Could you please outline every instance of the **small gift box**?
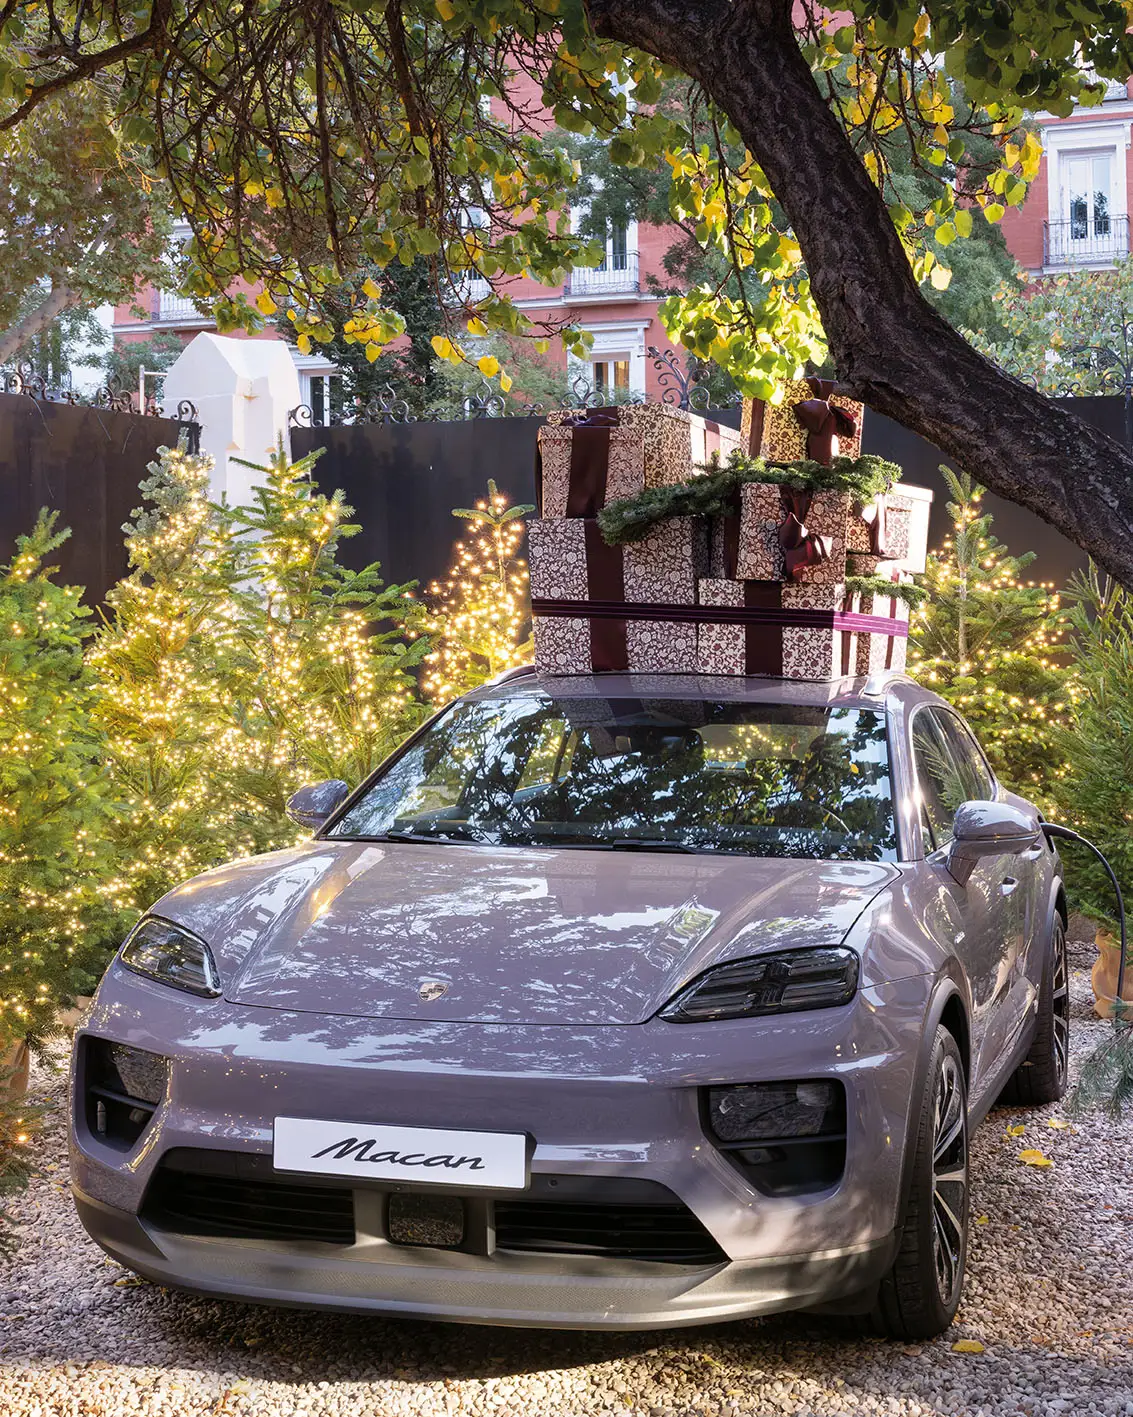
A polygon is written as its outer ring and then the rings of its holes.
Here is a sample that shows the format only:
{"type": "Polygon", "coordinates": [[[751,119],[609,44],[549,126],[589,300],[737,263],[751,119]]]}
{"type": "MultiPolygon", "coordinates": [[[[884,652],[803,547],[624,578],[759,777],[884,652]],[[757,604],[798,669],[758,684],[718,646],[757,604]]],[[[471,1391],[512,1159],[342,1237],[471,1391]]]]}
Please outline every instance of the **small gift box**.
{"type": "Polygon", "coordinates": [[[656,524],[642,540],[622,546],[608,546],[596,522],[590,519],[534,520],[528,524],[536,666],[548,673],[564,674],[624,670],[659,674],[695,672],[696,624],[685,608],[695,606],[697,581],[707,571],[707,531],[700,518],[675,518],[656,524]]]}
{"type": "Polygon", "coordinates": [[[809,680],[827,680],[859,672],[860,641],[906,637],[907,618],[862,616],[843,585],[796,585],[780,582],[741,582],[708,578],[700,582],[697,664],[700,674],[756,675],[809,680]],[[711,606],[720,608],[719,618],[713,617],[711,606]]]}
{"type": "MultiPolygon", "coordinates": [[[[633,495],[647,487],[670,485],[688,480],[702,471],[702,465],[717,455],[722,460],[741,445],[740,432],[699,415],[667,404],[650,403],[618,405],[605,408],[581,410],[552,410],[547,416],[547,426],[541,433],[541,443],[552,431],[602,427],[632,432],[642,438],[644,463],[641,484],[619,495],[633,495]]],[[[602,505],[616,499],[611,490],[602,505]]],[[[556,515],[544,507],[543,516],[556,515]]]]}
{"type": "Polygon", "coordinates": [[[818,379],[789,381],[784,387],[782,401],[776,405],[753,399],[744,399],[741,428],[741,445],[748,454],[776,462],[793,462],[808,459],[829,464],[834,456],[857,458],[861,452],[862,404],[834,392],[834,382],[818,379]]]}
{"type": "Polygon", "coordinates": [[[645,487],[645,446],[643,436],[633,429],[607,426],[582,426],[572,428],[550,427],[541,429],[538,438],[539,460],[538,480],[541,491],[541,515],[546,518],[594,517],[609,502],[639,494],[645,487]]]}
{"type": "Polygon", "coordinates": [[[808,584],[839,584],[846,576],[847,526],[852,501],[848,493],[827,490],[804,492],[779,484],[747,483],[740,488],[739,514],[718,519],[713,528],[710,564],[713,576],[746,580],[786,580],[808,584]]]}

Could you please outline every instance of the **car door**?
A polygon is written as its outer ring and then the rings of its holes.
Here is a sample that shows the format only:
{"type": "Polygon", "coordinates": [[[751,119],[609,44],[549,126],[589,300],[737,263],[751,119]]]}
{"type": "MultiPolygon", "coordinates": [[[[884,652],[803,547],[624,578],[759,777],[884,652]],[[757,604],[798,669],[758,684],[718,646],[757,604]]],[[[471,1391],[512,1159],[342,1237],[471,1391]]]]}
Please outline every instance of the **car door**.
{"type": "MultiPolygon", "coordinates": [[[[1036,969],[1026,955],[1031,943],[1045,949],[1046,880],[1038,862],[1048,854],[1042,845],[1025,852],[1001,858],[1003,870],[1000,891],[1011,904],[1009,919],[1011,934],[1008,944],[1011,960],[1010,991],[1003,1007],[1002,1030],[1002,1051],[1011,1052],[1032,1015],[1036,992],[1033,979],[1041,976],[1041,966],[1036,969]]],[[[986,759],[971,730],[959,715],[951,710],[934,709],[957,760],[961,765],[973,799],[994,799],[1000,792],[986,759]]]]}
{"type": "Polygon", "coordinates": [[[925,856],[925,868],[933,872],[939,888],[935,920],[944,945],[955,953],[968,979],[971,994],[972,1094],[973,1103],[1002,1051],[1009,1032],[1006,1007],[1013,983],[1017,935],[1015,895],[1018,887],[1009,876],[1009,857],[992,857],[979,862],[966,885],[960,886],[946,869],[956,810],[964,801],[987,796],[972,776],[971,767],[953,748],[953,736],[942,711],[926,704],[915,711],[911,721],[911,745],[925,856]]]}

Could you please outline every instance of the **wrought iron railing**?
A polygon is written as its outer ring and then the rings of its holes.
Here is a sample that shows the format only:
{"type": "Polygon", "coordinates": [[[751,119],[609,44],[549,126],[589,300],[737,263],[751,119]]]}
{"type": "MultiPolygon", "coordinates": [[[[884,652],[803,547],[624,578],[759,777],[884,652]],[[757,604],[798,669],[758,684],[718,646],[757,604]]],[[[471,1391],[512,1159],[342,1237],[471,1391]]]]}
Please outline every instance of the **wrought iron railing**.
{"type": "Polygon", "coordinates": [[[199,452],[200,426],[197,408],[190,400],[180,400],[174,414],[166,415],[155,397],[148,396],[140,408],[137,390],[125,389],[112,380],[89,395],[84,395],[68,386],[51,384],[27,365],[12,370],[0,370],[0,393],[20,395],[41,403],[56,403],[79,407],[87,407],[150,417],[173,417],[186,437],[189,452],[199,452]]]}
{"type": "Polygon", "coordinates": [[[1127,215],[1095,215],[1092,219],[1086,218],[1044,222],[1044,265],[1051,267],[1070,267],[1111,262],[1129,253],[1129,220],[1127,215]]]}
{"type": "Polygon", "coordinates": [[[639,289],[639,265],[637,252],[628,252],[610,258],[600,267],[575,267],[569,276],[566,288],[568,294],[575,297],[630,293],[637,293],[639,289]]]}
{"type": "Polygon", "coordinates": [[[163,290],[159,292],[157,319],[166,323],[212,323],[212,317],[200,310],[194,300],[176,293],[163,290]]]}

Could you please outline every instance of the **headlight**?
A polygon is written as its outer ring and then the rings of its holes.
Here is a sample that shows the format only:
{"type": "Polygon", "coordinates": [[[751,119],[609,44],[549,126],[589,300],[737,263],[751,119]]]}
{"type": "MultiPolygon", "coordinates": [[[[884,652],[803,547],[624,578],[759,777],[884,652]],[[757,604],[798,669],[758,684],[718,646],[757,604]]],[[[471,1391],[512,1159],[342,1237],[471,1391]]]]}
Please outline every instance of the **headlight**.
{"type": "Polygon", "coordinates": [[[218,998],[222,993],[219,973],[208,945],[184,928],[158,917],[143,918],[130,934],[122,947],[120,959],[128,968],[164,984],[207,998],[218,998]]]}
{"type": "Polygon", "coordinates": [[[847,1003],[857,990],[859,966],[857,953],[845,948],[813,948],[770,954],[731,962],[711,969],[692,982],[661,1010],[660,1017],[672,1022],[687,1023],[744,1017],[753,1017],[837,1006],[847,1003]]]}

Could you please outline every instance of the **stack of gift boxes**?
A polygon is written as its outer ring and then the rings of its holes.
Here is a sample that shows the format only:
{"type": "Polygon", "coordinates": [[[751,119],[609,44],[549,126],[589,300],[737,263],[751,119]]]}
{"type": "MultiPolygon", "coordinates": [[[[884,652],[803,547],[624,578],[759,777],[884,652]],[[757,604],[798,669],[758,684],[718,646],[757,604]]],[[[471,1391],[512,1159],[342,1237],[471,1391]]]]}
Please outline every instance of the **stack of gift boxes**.
{"type": "Polygon", "coordinates": [[[779,464],[860,455],[861,408],[816,379],[790,387],[781,406],[747,401],[740,431],[668,405],[633,405],[553,415],[539,436],[541,515],[528,526],[536,664],[544,672],[564,674],[610,671],[645,673],[756,674],[805,679],[822,679],[904,666],[909,609],[898,596],[853,593],[846,576],[880,576],[892,584],[923,570],[930,493],[898,484],[863,508],[842,490],[799,491],[780,483],[742,483],[729,514],[719,517],[671,516],[653,523],[642,539],[608,545],[596,517],[610,503],[689,481],[736,450],[779,464]]]}

